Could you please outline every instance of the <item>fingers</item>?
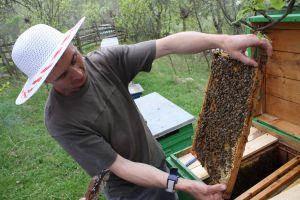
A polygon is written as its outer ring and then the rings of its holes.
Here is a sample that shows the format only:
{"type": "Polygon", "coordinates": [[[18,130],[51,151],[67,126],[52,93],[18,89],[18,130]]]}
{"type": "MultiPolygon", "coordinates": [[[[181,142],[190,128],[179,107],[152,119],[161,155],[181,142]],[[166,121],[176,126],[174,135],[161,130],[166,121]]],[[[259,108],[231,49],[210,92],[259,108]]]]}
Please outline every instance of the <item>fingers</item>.
{"type": "Polygon", "coordinates": [[[237,53],[232,55],[232,57],[237,59],[244,63],[244,64],[253,66],[257,67],[258,65],[258,64],[255,60],[248,57],[242,53],[240,52],[237,53]]]}
{"type": "Polygon", "coordinates": [[[225,190],[226,190],[226,185],[222,184],[216,184],[214,185],[208,186],[207,190],[207,194],[208,193],[212,194],[222,192],[225,190]]]}
{"type": "Polygon", "coordinates": [[[245,35],[250,38],[249,40],[250,44],[248,44],[248,46],[259,47],[263,48],[267,53],[268,56],[270,57],[272,54],[272,46],[270,41],[264,38],[263,39],[259,39],[256,35],[252,34],[247,34],[249,35],[245,35]]]}
{"type": "Polygon", "coordinates": [[[213,199],[216,200],[222,200],[223,198],[221,193],[219,192],[220,193],[216,193],[213,195],[213,199]]]}
{"type": "Polygon", "coordinates": [[[262,39],[261,41],[262,45],[261,45],[266,51],[268,56],[270,57],[272,54],[272,47],[271,43],[267,40],[266,39],[262,39]]]}

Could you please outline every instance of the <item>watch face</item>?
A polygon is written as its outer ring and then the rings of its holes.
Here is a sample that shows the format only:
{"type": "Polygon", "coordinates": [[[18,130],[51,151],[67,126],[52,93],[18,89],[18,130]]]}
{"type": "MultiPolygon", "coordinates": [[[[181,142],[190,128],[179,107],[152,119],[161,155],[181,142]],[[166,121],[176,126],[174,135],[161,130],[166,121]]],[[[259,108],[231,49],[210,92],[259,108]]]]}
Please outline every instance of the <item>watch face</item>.
{"type": "Polygon", "coordinates": [[[170,170],[170,174],[178,176],[177,175],[178,169],[176,168],[171,168],[170,170]]]}

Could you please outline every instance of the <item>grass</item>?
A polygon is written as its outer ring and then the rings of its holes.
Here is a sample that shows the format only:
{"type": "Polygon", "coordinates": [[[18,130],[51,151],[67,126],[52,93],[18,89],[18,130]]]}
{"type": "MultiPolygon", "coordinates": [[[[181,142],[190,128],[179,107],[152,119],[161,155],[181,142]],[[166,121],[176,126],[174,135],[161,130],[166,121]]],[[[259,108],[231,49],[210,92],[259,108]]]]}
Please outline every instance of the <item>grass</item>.
{"type": "MultiPolygon", "coordinates": [[[[87,186],[89,182],[90,178],[64,151],[48,134],[44,126],[43,113],[44,104],[48,94],[48,89],[44,86],[26,103],[18,107],[14,103],[16,98],[25,80],[8,80],[12,83],[0,93],[1,98],[0,107],[0,199],[73,199],[78,199],[84,195],[87,186]]],[[[177,75],[175,75],[170,63],[168,57],[159,59],[155,62],[151,73],[140,73],[134,81],[141,84],[146,94],[156,91],[195,116],[199,113],[202,98],[208,75],[207,65],[201,62],[197,56],[188,56],[186,57],[189,64],[191,73],[187,69],[185,60],[183,56],[171,56],[175,66],[177,75]]],[[[0,86],[7,81],[4,77],[0,81],[0,86]]]]}

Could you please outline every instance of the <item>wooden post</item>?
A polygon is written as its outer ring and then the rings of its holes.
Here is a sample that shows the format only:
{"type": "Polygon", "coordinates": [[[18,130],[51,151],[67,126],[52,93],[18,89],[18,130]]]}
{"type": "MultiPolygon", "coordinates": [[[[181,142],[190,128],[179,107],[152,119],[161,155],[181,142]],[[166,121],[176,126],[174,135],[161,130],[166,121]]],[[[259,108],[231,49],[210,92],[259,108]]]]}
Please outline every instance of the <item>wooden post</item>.
{"type": "Polygon", "coordinates": [[[94,22],[94,24],[96,32],[97,37],[96,38],[96,43],[97,45],[97,41],[101,41],[101,35],[100,35],[98,26],[96,22],[94,22]]]}
{"type": "Polygon", "coordinates": [[[77,33],[75,37],[76,39],[76,43],[77,47],[81,54],[82,52],[83,54],[81,42],[80,38],[78,34],[77,33]]]}
{"type": "Polygon", "coordinates": [[[2,60],[2,62],[4,65],[5,67],[6,65],[6,71],[10,74],[8,75],[13,76],[14,73],[13,72],[11,69],[12,68],[10,64],[8,59],[5,54],[5,51],[3,51],[4,47],[6,50],[6,45],[4,39],[1,39],[0,42],[1,40],[0,47],[0,56],[2,60]]]}

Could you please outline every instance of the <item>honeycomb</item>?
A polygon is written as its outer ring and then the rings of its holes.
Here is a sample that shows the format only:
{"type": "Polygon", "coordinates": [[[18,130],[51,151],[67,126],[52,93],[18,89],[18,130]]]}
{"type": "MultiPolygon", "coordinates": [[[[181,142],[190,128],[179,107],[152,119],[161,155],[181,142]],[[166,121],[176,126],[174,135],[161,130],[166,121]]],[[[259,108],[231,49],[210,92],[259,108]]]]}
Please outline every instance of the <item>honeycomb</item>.
{"type": "Polygon", "coordinates": [[[193,150],[200,162],[206,169],[210,177],[210,184],[234,182],[227,189],[230,193],[234,184],[242,157],[243,150],[247,141],[247,137],[249,133],[254,91],[256,86],[256,78],[258,69],[244,64],[219,51],[214,53],[213,60],[211,68],[211,72],[201,113],[200,113],[193,144],[193,150]]]}

